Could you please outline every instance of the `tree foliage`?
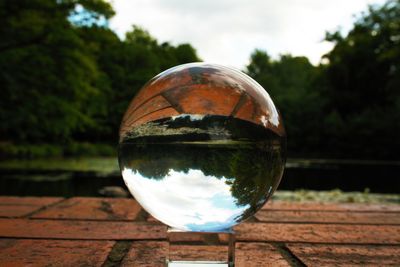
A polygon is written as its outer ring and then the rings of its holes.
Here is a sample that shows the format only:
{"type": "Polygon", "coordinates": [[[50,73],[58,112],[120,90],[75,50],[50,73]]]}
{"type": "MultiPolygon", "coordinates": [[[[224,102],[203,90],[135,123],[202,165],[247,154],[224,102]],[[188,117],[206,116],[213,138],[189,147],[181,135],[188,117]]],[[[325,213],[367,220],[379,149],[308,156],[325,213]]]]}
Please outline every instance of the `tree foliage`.
{"type": "Polygon", "coordinates": [[[353,29],[344,37],[338,32],[328,33],[326,39],[335,43],[334,49],[325,56],[330,61],[325,71],[328,86],[329,112],[328,116],[330,120],[326,122],[325,133],[330,139],[330,147],[340,148],[344,151],[348,150],[352,155],[367,155],[371,157],[395,157],[393,147],[399,147],[398,137],[400,132],[400,77],[400,0],[390,0],[381,7],[370,6],[367,12],[362,14],[355,23],[353,29]],[[334,132],[329,132],[328,126],[337,128],[334,132]]]}
{"type": "Polygon", "coordinates": [[[2,138],[10,138],[23,141],[34,141],[47,139],[49,141],[64,140],[75,131],[96,124],[91,115],[94,111],[90,109],[91,100],[99,93],[94,84],[98,76],[98,70],[93,57],[88,52],[86,46],[68,20],[68,16],[74,8],[74,2],[63,1],[24,0],[20,1],[2,0],[1,7],[0,21],[2,25],[0,45],[0,82],[2,89],[1,94],[0,117],[2,138]]]}
{"type": "Polygon", "coordinates": [[[194,49],[189,45],[172,46],[167,43],[161,45],[143,29],[136,27],[126,35],[125,40],[121,40],[107,26],[107,21],[114,13],[110,4],[101,0],[0,0],[0,7],[0,84],[2,89],[0,93],[0,139],[15,142],[62,142],[74,139],[104,142],[115,141],[122,114],[128,103],[137,91],[146,81],[159,72],[176,64],[199,60],[194,49]]]}
{"type": "Polygon", "coordinates": [[[321,118],[321,111],[325,102],[318,89],[317,78],[319,69],[310,64],[307,58],[303,57],[294,57],[290,55],[283,55],[277,60],[272,60],[266,52],[257,50],[251,55],[251,62],[247,67],[247,73],[262,85],[269,93],[282,114],[289,137],[288,142],[288,146],[290,150],[295,151],[299,154],[317,149],[320,144],[319,133],[320,135],[318,124],[321,118]]]}
{"type": "Polygon", "coordinates": [[[329,63],[315,67],[311,65],[306,58],[283,55],[277,60],[272,60],[265,51],[256,50],[251,56],[250,64],[246,68],[247,73],[258,81],[270,94],[283,114],[288,134],[289,156],[302,155],[332,157],[385,158],[398,158],[394,148],[399,147],[400,121],[400,0],[390,0],[381,7],[372,6],[359,17],[347,35],[343,36],[339,31],[328,33],[325,39],[334,43],[334,49],[325,56],[329,63]]]}

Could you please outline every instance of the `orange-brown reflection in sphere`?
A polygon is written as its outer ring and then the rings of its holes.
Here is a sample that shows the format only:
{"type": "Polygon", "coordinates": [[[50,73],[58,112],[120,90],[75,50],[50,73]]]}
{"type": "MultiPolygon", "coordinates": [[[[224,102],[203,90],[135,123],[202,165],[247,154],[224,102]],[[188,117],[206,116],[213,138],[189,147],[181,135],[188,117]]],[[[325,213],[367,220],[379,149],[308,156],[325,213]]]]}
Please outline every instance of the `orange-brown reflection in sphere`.
{"type": "Polygon", "coordinates": [[[120,130],[120,141],[122,141],[131,128],[151,121],[186,114],[216,115],[229,116],[262,125],[279,135],[284,136],[285,132],[281,118],[275,106],[267,92],[254,80],[240,71],[219,65],[202,63],[191,63],[175,67],[161,73],[148,82],[140,91],[130,104],[123,118],[120,130]]]}

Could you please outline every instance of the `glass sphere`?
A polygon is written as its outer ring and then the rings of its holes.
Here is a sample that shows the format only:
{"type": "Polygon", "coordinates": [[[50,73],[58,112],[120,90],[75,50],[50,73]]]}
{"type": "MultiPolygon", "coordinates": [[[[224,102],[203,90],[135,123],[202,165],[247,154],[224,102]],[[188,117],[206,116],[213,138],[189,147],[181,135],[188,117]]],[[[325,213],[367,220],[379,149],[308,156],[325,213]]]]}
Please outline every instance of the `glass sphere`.
{"type": "Polygon", "coordinates": [[[131,102],[122,120],[119,135],[119,163],[124,181],[131,193],[144,209],[157,219],[174,228],[186,231],[205,231],[209,232],[224,231],[251,216],[265,204],[277,187],[283,174],[285,159],[286,136],[281,117],[267,92],[254,80],[240,71],[219,65],[203,63],[191,63],[178,66],[165,71],[150,80],[141,90],[131,102]]]}

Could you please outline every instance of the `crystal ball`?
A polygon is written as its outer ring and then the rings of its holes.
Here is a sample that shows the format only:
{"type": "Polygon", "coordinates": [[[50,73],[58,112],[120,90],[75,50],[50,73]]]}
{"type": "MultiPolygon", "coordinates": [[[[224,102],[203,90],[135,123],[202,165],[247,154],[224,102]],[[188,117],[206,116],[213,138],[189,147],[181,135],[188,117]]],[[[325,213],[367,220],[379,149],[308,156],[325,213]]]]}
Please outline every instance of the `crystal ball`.
{"type": "Polygon", "coordinates": [[[163,72],[151,79],[132,100],[124,115],[120,128],[118,153],[120,167],[124,181],[130,192],[146,211],[160,221],[178,230],[200,232],[215,232],[226,231],[251,216],[264,205],[276,189],[282,176],[285,162],[286,136],[281,116],[266,90],[250,77],[238,70],[214,64],[200,63],[191,63],[174,67],[163,72]]]}

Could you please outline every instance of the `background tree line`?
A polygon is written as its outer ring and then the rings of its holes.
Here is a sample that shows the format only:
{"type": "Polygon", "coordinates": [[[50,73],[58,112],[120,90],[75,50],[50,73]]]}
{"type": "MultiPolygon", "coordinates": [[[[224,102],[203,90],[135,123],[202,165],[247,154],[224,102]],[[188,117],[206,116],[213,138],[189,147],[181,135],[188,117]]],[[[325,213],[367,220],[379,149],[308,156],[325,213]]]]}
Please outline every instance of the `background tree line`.
{"type": "Polygon", "coordinates": [[[397,151],[400,147],[400,59],[400,0],[390,0],[380,7],[369,7],[368,11],[359,16],[350,32],[345,37],[338,31],[326,34],[325,39],[334,43],[334,49],[323,57],[326,63],[315,67],[304,57],[281,56],[278,60],[272,60],[266,52],[257,50],[251,55],[251,61],[247,68],[247,72],[269,91],[284,117],[288,134],[289,156],[310,156],[372,158],[384,158],[399,159],[397,151]]]}
{"type": "MultiPolygon", "coordinates": [[[[191,44],[172,45],[166,42],[161,44],[145,30],[136,26],[121,40],[107,25],[114,12],[110,4],[100,0],[0,0],[0,149],[2,154],[35,155],[28,147],[57,145],[63,147],[56,153],[73,154],[75,144],[92,143],[114,145],[118,139],[117,134],[120,121],[128,103],[134,95],[149,79],[163,70],[176,65],[200,60],[191,44]]],[[[390,0],[382,7],[370,7],[368,12],[359,16],[350,32],[344,36],[340,32],[326,33],[326,40],[334,42],[334,49],[325,56],[324,64],[313,66],[307,58],[284,55],[277,59],[271,59],[266,51],[255,50],[245,71],[267,89],[283,115],[288,134],[288,144],[289,156],[379,158],[398,158],[396,150],[399,146],[400,118],[400,0],[390,0]]]]}

